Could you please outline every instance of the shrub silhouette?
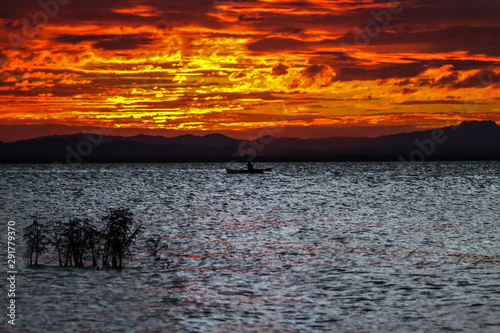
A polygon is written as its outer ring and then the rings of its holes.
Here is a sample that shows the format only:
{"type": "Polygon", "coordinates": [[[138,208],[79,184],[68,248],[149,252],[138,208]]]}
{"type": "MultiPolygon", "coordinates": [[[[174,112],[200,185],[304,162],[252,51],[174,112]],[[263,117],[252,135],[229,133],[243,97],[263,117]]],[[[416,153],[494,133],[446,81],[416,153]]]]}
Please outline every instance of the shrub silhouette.
{"type": "Polygon", "coordinates": [[[110,209],[107,215],[101,218],[104,223],[102,230],[96,228],[90,219],[72,218],[66,223],[52,221],[49,229],[38,222],[38,218],[35,216],[33,223],[24,229],[23,235],[26,245],[25,257],[30,265],[38,263],[38,256],[47,250],[50,244],[58,258],[59,266],[68,266],[83,267],[86,260],[92,262],[92,266],[97,266],[100,258],[104,267],[109,266],[109,259],[113,268],[121,268],[125,256],[130,253],[130,249],[136,237],[141,231],[141,226],[134,227],[133,213],[127,207],[117,209],[110,209]]]}
{"type": "Polygon", "coordinates": [[[49,245],[50,241],[46,235],[45,228],[42,224],[39,223],[37,215],[35,215],[33,223],[24,229],[23,237],[25,241],[26,245],[26,249],[24,255],[30,265],[33,265],[33,255],[35,258],[34,265],[38,265],[38,256],[47,250],[47,246],[49,245]]]}
{"type": "Polygon", "coordinates": [[[69,264],[71,267],[71,260],[73,260],[74,266],[80,267],[84,266],[83,262],[83,258],[85,251],[85,242],[83,228],[83,220],[76,218],[72,218],[74,219],[70,219],[69,223],[66,227],[63,234],[66,240],[66,257],[65,266],[67,266],[69,260],[69,264]]]}
{"type": "Polygon", "coordinates": [[[168,249],[168,245],[162,245],[161,242],[161,238],[163,238],[159,235],[155,234],[146,240],[146,246],[148,251],[154,259],[159,260],[158,253],[161,251],[168,249]]]}
{"type": "Polygon", "coordinates": [[[65,235],[63,223],[57,222],[57,223],[52,220],[51,225],[51,236],[49,236],[50,240],[50,244],[54,247],[54,249],[57,253],[58,260],[59,262],[59,266],[63,266],[63,261],[67,254],[67,244],[66,240],[63,235],[64,233],[65,235]]]}
{"type": "Polygon", "coordinates": [[[119,208],[117,209],[110,209],[108,215],[104,216],[102,219],[105,223],[103,235],[104,243],[103,266],[109,266],[109,260],[111,257],[112,268],[121,268],[123,258],[130,250],[132,243],[141,231],[141,226],[138,226],[133,232],[134,221],[132,212],[126,208],[119,208]]]}
{"type": "Polygon", "coordinates": [[[57,255],[60,266],[71,266],[84,267],[84,261],[88,256],[92,261],[92,265],[97,267],[98,252],[99,254],[98,246],[101,238],[100,233],[92,224],[89,219],[72,218],[65,224],[52,222],[50,243],[53,247],[57,255]]]}
{"type": "Polygon", "coordinates": [[[92,266],[97,266],[97,262],[100,256],[101,250],[100,246],[102,242],[103,236],[102,238],[102,233],[98,230],[91,224],[90,220],[86,219],[83,224],[84,246],[87,253],[90,257],[92,261],[92,266]]]}

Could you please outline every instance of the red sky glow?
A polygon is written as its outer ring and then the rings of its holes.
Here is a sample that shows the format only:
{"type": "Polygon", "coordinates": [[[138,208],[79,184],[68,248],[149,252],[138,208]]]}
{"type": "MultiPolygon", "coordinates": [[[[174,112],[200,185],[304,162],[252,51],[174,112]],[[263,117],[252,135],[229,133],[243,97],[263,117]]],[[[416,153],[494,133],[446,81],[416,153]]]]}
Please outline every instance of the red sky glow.
{"type": "Polygon", "coordinates": [[[0,98],[2,105],[0,116],[0,140],[6,141],[42,135],[74,133],[90,127],[110,127],[116,134],[131,135],[140,133],[165,135],[222,133],[241,138],[260,135],[263,129],[274,129],[276,136],[321,137],[340,135],[370,136],[452,125],[468,120],[493,120],[500,124],[500,25],[498,17],[500,2],[495,0],[385,1],[380,0],[346,1],[322,0],[285,1],[269,0],[187,0],[181,1],[159,0],[88,0],[2,1],[0,16],[0,98]]]}

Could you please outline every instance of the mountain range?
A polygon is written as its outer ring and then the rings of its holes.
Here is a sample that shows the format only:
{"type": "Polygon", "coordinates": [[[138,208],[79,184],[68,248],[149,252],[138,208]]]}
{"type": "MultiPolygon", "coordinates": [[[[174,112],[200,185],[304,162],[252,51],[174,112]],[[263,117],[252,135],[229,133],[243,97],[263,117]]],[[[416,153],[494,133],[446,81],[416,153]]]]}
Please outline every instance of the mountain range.
{"type": "Polygon", "coordinates": [[[500,160],[500,127],[494,121],[467,121],[459,125],[429,130],[367,138],[337,137],[316,139],[276,138],[272,136],[265,136],[248,141],[231,138],[221,134],[212,134],[204,136],[184,135],[173,137],[139,135],[131,137],[107,136],[97,133],[86,133],[58,136],[48,136],[32,139],[6,143],[0,142],[0,163],[49,163],[53,162],[68,163],[141,162],[220,162],[253,160],[258,161],[370,161],[375,160],[396,161],[453,160],[500,160]]]}

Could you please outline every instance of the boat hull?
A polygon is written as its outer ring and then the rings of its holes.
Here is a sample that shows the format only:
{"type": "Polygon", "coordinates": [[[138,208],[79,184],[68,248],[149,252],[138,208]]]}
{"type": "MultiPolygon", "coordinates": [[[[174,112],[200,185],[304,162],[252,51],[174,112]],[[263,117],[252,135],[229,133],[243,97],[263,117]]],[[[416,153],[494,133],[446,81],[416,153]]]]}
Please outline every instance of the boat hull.
{"type": "Polygon", "coordinates": [[[226,169],[227,174],[257,174],[272,173],[272,169],[270,168],[266,168],[268,169],[254,169],[250,170],[246,169],[226,169]]]}

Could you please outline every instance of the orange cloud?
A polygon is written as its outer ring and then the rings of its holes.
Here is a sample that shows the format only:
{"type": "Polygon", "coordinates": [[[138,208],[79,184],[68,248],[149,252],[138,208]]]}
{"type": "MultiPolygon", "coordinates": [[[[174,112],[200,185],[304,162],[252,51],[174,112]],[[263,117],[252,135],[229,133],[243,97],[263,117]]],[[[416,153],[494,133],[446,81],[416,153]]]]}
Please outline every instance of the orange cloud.
{"type": "MultiPolygon", "coordinates": [[[[420,0],[400,2],[405,9],[391,16],[387,25],[381,23],[378,30],[364,31],[368,23],[378,22],[380,13],[388,10],[389,2],[308,0],[298,3],[278,1],[219,1],[198,2],[188,0],[184,2],[173,1],[151,2],[124,1],[119,4],[93,1],[91,6],[76,2],[60,8],[61,14],[52,18],[16,51],[6,40],[0,41],[0,94],[3,104],[0,123],[49,123],[96,126],[103,122],[115,127],[214,130],[242,130],[276,126],[307,127],[318,126],[398,126],[406,124],[418,128],[446,125],[464,119],[497,119],[500,75],[500,54],[495,37],[500,29],[488,5],[470,14],[447,2],[431,4],[420,0]],[[358,30],[371,36],[368,43],[355,45],[358,30]],[[455,16],[449,18],[435,15],[435,9],[447,9],[455,16]]],[[[30,20],[39,7],[27,12],[22,4],[10,3],[4,9],[11,19],[1,19],[1,33],[22,33],[24,16],[30,20]]]]}

